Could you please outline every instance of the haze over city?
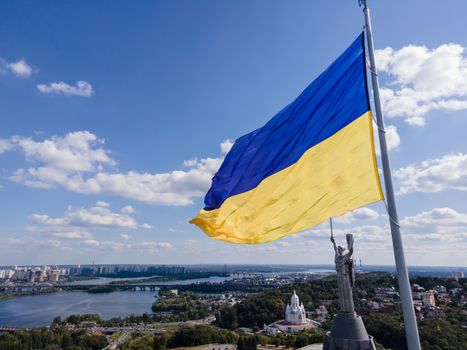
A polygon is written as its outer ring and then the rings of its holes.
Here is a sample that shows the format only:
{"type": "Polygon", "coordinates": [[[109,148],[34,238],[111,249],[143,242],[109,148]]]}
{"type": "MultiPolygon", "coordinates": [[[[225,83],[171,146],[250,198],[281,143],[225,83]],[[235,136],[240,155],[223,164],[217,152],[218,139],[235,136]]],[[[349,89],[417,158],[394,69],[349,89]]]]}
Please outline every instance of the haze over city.
{"type": "MultiPolygon", "coordinates": [[[[291,6],[285,1],[237,1],[233,3],[206,0],[201,2],[177,1],[118,2],[118,7],[99,2],[70,3],[8,2],[0,3],[0,85],[2,125],[0,132],[0,265],[120,263],[177,264],[221,263],[234,264],[331,264],[334,258],[328,223],[274,242],[261,245],[234,245],[210,239],[189,221],[203,206],[203,199],[213,176],[236,138],[261,126],[299,94],[314,79],[361,33],[363,21],[355,1],[321,2],[297,1],[291,6]]],[[[467,239],[467,137],[467,42],[464,16],[467,4],[460,0],[441,7],[439,2],[411,1],[373,2],[372,10],[384,112],[407,263],[411,265],[466,266],[467,239]]],[[[385,205],[380,202],[334,219],[337,243],[345,243],[344,233],[353,232],[355,239],[355,257],[367,264],[395,264],[385,205]]]]}

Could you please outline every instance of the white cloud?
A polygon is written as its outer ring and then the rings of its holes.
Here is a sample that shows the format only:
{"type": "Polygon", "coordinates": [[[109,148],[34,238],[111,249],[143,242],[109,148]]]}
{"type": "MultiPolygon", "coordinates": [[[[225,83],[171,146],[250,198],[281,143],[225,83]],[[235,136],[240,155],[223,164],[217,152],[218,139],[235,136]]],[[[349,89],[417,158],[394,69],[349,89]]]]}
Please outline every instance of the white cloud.
{"type": "Polygon", "coordinates": [[[399,193],[404,194],[414,192],[438,192],[444,190],[452,190],[467,191],[467,154],[461,153],[446,155],[440,158],[426,160],[418,164],[413,164],[399,169],[395,171],[394,176],[398,183],[399,189],[399,193]]]}
{"type": "Polygon", "coordinates": [[[12,149],[13,147],[13,145],[9,140],[5,139],[1,139],[0,137],[0,154],[1,154],[12,149]]]}
{"type": "Polygon", "coordinates": [[[397,131],[397,127],[393,125],[389,125],[385,127],[388,150],[396,149],[400,144],[400,137],[397,131]]]}
{"type": "Polygon", "coordinates": [[[28,65],[25,59],[21,59],[21,60],[15,62],[7,63],[6,66],[9,70],[19,77],[23,77],[27,78],[28,77],[32,74],[32,70],[31,66],[28,65]]]}
{"type": "MultiPolygon", "coordinates": [[[[386,125],[385,128],[386,133],[385,134],[388,151],[393,150],[398,148],[400,144],[400,135],[398,134],[397,127],[393,125],[386,125]]],[[[378,128],[375,122],[373,122],[373,132],[375,147],[375,151],[376,155],[380,156],[380,145],[379,141],[378,128]]]]}
{"type": "Polygon", "coordinates": [[[133,218],[127,214],[120,214],[111,212],[109,209],[96,206],[86,209],[87,208],[74,209],[70,208],[65,215],[66,219],[70,225],[78,226],[93,227],[118,228],[125,228],[136,229],[138,225],[134,218],[133,218]]]}
{"type": "Polygon", "coordinates": [[[232,147],[234,143],[234,141],[227,139],[222,142],[220,146],[221,150],[221,153],[225,155],[226,154],[229,152],[232,147]]]}
{"type": "Polygon", "coordinates": [[[172,244],[168,242],[164,242],[146,241],[135,243],[124,243],[112,241],[100,241],[91,239],[81,242],[90,249],[94,248],[105,251],[111,250],[120,254],[128,254],[133,253],[154,255],[159,254],[161,250],[165,250],[173,248],[172,244]]]}
{"type": "Polygon", "coordinates": [[[117,195],[153,204],[172,205],[187,205],[192,204],[192,198],[203,196],[209,187],[213,174],[220,167],[221,159],[206,158],[198,161],[198,164],[187,171],[178,170],[167,173],[140,173],[132,171],[125,173],[117,173],[99,172],[92,177],[85,179],[79,177],[71,178],[66,185],[70,190],[83,193],[101,193],[117,195]]]}
{"type": "MultiPolygon", "coordinates": [[[[356,239],[363,244],[370,242],[375,242],[387,240],[389,236],[389,226],[385,225],[384,227],[375,224],[371,225],[361,225],[342,228],[340,224],[344,224],[341,222],[336,222],[333,228],[333,232],[336,239],[336,243],[340,245],[346,245],[345,236],[348,233],[352,233],[356,239]]],[[[328,227],[324,228],[313,229],[307,230],[305,238],[307,239],[312,238],[315,240],[329,240],[330,236],[330,229],[328,224],[328,227]]],[[[345,224],[349,224],[349,222],[344,222],[345,224]]],[[[355,221],[351,222],[355,224],[355,221]]]]}
{"type": "MultiPolygon", "coordinates": [[[[387,224],[383,227],[376,225],[363,225],[361,226],[354,227],[350,229],[350,233],[354,234],[355,239],[360,241],[367,242],[381,242],[388,241],[390,238],[389,228],[387,224]]],[[[346,242],[342,242],[343,245],[346,242]]]]}
{"type": "MultiPolygon", "coordinates": [[[[96,206],[101,207],[107,208],[111,206],[110,205],[108,202],[102,201],[97,201],[96,204],[96,206]]],[[[125,208],[122,208],[122,213],[123,211],[123,210],[127,207],[123,207],[125,208]]],[[[129,207],[131,207],[130,205],[129,207]]]]}
{"type": "Polygon", "coordinates": [[[4,59],[0,57],[0,73],[11,73],[21,78],[26,78],[30,77],[33,71],[32,66],[28,65],[25,59],[21,59],[17,61],[13,62],[9,62],[4,59]]]}
{"type": "Polygon", "coordinates": [[[94,91],[91,84],[85,81],[79,81],[74,85],[70,85],[62,81],[60,82],[54,82],[47,84],[38,84],[37,88],[41,93],[48,94],[66,95],[71,96],[91,97],[94,93],[94,91]]]}
{"type": "Polygon", "coordinates": [[[57,169],[49,167],[42,167],[38,168],[18,169],[10,176],[10,180],[17,182],[23,183],[27,186],[35,188],[51,188],[57,185],[65,183],[68,180],[67,173],[62,170],[57,169]]]}
{"type": "MultiPolygon", "coordinates": [[[[107,151],[100,147],[105,141],[99,140],[95,135],[87,131],[79,131],[75,132],[71,132],[62,137],[54,136],[43,141],[35,141],[28,137],[13,137],[10,141],[24,153],[26,160],[32,163],[41,163],[47,165],[38,169],[47,173],[42,176],[38,172],[34,177],[45,177],[54,176],[50,173],[57,171],[63,175],[68,172],[86,172],[98,170],[101,164],[116,165],[115,161],[110,158],[107,151]]],[[[61,177],[55,181],[60,181],[61,177]]]]}
{"type": "MultiPolygon", "coordinates": [[[[63,217],[57,218],[53,218],[47,215],[36,214],[30,215],[30,219],[38,225],[25,227],[27,231],[33,234],[39,234],[46,239],[50,238],[69,241],[78,241],[88,247],[109,247],[115,250],[131,249],[131,247],[122,244],[118,242],[100,241],[94,239],[90,231],[98,229],[127,229],[150,228],[150,225],[146,224],[139,225],[131,215],[133,213],[123,212],[129,210],[123,210],[119,213],[112,212],[109,207],[109,203],[98,201],[95,206],[88,208],[74,208],[70,206],[65,212],[63,217]]],[[[131,237],[127,234],[119,234],[123,240],[129,240],[131,237]]],[[[159,248],[164,248],[166,247],[163,243],[159,248]]]]}
{"type": "Polygon", "coordinates": [[[204,196],[211,183],[212,177],[221,164],[224,157],[196,159],[189,161],[190,168],[186,170],[177,170],[165,173],[143,173],[132,171],[124,173],[112,171],[116,163],[109,155],[108,151],[102,148],[104,142],[88,131],[80,131],[70,133],[62,137],[57,136],[41,141],[36,141],[30,138],[20,137],[11,138],[10,142],[25,155],[27,161],[31,163],[39,163],[39,167],[34,167],[17,169],[9,178],[14,181],[31,187],[44,188],[63,187],[74,192],[92,194],[106,194],[124,197],[152,204],[171,205],[187,205],[192,203],[193,198],[204,196]]]}
{"type": "Polygon", "coordinates": [[[430,225],[431,227],[436,226],[447,228],[452,226],[461,227],[467,234],[467,214],[461,213],[455,210],[450,208],[445,207],[443,208],[435,208],[428,211],[425,211],[415,215],[404,218],[400,223],[406,227],[427,229],[430,225]]]}
{"type": "MultiPolygon", "coordinates": [[[[432,241],[437,241],[439,245],[439,250],[445,252],[452,248],[450,245],[455,242],[467,243],[467,214],[459,212],[450,208],[436,208],[411,216],[404,217],[400,222],[404,240],[407,242],[408,249],[412,249],[415,245],[424,244],[432,244],[432,241]]],[[[372,249],[380,245],[391,247],[391,242],[390,229],[387,222],[383,225],[360,225],[343,228],[338,223],[334,227],[334,235],[338,245],[346,246],[345,233],[353,233],[356,243],[356,248],[361,251],[367,249],[372,249]]],[[[319,227],[311,229],[306,232],[300,233],[293,240],[295,242],[299,239],[299,244],[295,243],[291,244],[291,249],[295,249],[312,238],[312,241],[320,241],[320,246],[326,245],[330,235],[328,224],[319,227]]],[[[292,242],[291,237],[287,238],[292,242]]]]}
{"type": "Polygon", "coordinates": [[[187,167],[191,167],[196,166],[198,162],[198,158],[192,158],[194,159],[185,160],[183,163],[183,165],[187,167]]]}
{"type": "Polygon", "coordinates": [[[121,209],[121,212],[124,214],[133,214],[135,211],[133,207],[129,205],[126,206],[121,209]]]}
{"type": "Polygon", "coordinates": [[[381,96],[385,114],[389,117],[404,117],[408,124],[421,126],[425,124],[425,115],[434,110],[455,111],[467,109],[467,57],[465,48],[457,44],[450,43],[431,49],[424,46],[409,45],[397,50],[390,47],[376,51],[377,64],[379,71],[387,73],[388,82],[381,90],[381,96]]]}
{"type": "Polygon", "coordinates": [[[50,231],[51,235],[57,238],[61,238],[77,240],[81,240],[89,238],[91,238],[91,234],[89,232],[83,231],[50,231]]]}
{"type": "Polygon", "coordinates": [[[90,240],[86,240],[85,239],[84,244],[92,246],[98,246],[100,245],[98,241],[93,239],[88,239],[90,240]]]}
{"type": "MultiPolygon", "coordinates": [[[[404,217],[400,222],[404,238],[409,245],[417,244],[421,241],[440,241],[447,244],[454,242],[467,242],[467,214],[458,212],[450,208],[436,208],[419,213],[413,216],[404,217]]],[[[384,226],[376,225],[361,225],[345,229],[338,228],[335,232],[336,240],[340,240],[337,244],[345,245],[345,233],[352,233],[359,247],[363,249],[368,246],[380,242],[386,244],[390,244],[390,229],[387,222],[384,226]]],[[[326,238],[326,235],[316,235],[317,239],[326,238]]],[[[309,236],[313,237],[313,231],[309,236]]]]}
{"type": "Polygon", "coordinates": [[[371,208],[362,207],[347,213],[339,217],[334,218],[333,220],[337,223],[349,223],[357,221],[366,220],[374,220],[379,218],[379,213],[374,210],[370,209],[371,208]]]}
{"type": "Polygon", "coordinates": [[[439,241],[444,243],[451,242],[467,242],[467,214],[459,212],[450,208],[445,207],[443,208],[436,208],[411,216],[404,218],[401,222],[402,227],[408,231],[410,239],[417,240],[424,240],[439,241]]]}
{"type": "Polygon", "coordinates": [[[47,221],[51,218],[38,218],[41,216],[31,216],[31,219],[44,225],[42,226],[27,226],[25,230],[33,234],[39,234],[46,237],[50,237],[69,240],[85,240],[92,239],[92,235],[86,229],[77,227],[71,227],[66,225],[62,225],[55,223],[51,223],[54,221],[47,221]]]}
{"type": "Polygon", "coordinates": [[[174,247],[171,243],[167,242],[159,242],[149,241],[147,242],[143,242],[129,245],[127,246],[131,249],[144,249],[164,248],[166,249],[174,247]]]}
{"type": "Polygon", "coordinates": [[[66,223],[64,219],[62,218],[56,218],[54,219],[48,216],[49,215],[34,214],[30,216],[30,219],[36,222],[47,225],[52,225],[56,226],[59,225],[63,225],[66,223]]]}
{"type": "Polygon", "coordinates": [[[63,218],[52,218],[47,215],[32,214],[30,218],[34,221],[49,226],[78,227],[83,227],[88,229],[95,228],[123,228],[136,229],[140,227],[143,228],[148,228],[148,224],[139,225],[133,217],[131,217],[131,213],[125,212],[123,209],[121,213],[113,213],[108,207],[106,202],[97,202],[95,206],[88,208],[74,208],[70,206],[66,211],[63,218]],[[101,205],[105,203],[106,205],[101,205]]]}

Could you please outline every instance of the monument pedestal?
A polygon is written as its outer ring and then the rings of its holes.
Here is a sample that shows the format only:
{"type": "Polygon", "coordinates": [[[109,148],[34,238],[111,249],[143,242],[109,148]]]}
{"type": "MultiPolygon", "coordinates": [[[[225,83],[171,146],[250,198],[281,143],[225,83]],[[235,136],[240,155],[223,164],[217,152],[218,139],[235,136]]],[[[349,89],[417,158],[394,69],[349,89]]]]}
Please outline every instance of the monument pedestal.
{"type": "Polygon", "coordinates": [[[354,313],[349,314],[343,313],[335,315],[332,322],[331,331],[327,333],[323,347],[323,350],[376,350],[372,336],[368,335],[365,327],[362,318],[354,313]]]}

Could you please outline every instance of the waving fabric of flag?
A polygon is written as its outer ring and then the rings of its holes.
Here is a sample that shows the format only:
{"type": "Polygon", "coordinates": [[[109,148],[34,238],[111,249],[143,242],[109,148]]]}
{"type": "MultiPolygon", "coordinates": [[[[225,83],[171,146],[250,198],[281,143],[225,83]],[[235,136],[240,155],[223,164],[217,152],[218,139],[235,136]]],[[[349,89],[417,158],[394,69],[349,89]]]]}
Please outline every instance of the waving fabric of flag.
{"type": "Polygon", "coordinates": [[[237,139],[212,181],[212,185],[205,198],[205,208],[199,212],[198,216],[190,221],[200,227],[209,237],[234,243],[258,244],[271,241],[312,227],[331,217],[340,215],[383,198],[375,157],[371,115],[368,97],[363,39],[363,32],[342,55],[336,60],[293,101],[262,127],[237,139]]]}

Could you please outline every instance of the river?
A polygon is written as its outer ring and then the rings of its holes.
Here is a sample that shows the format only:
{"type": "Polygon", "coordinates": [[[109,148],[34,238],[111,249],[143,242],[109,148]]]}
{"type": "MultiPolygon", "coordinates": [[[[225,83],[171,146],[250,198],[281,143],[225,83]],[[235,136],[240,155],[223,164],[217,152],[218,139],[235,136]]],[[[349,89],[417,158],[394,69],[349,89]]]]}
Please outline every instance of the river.
{"type": "MultiPolygon", "coordinates": [[[[184,285],[202,283],[206,282],[213,283],[220,283],[224,281],[229,280],[236,278],[236,277],[232,275],[227,277],[215,276],[210,277],[206,278],[190,279],[184,280],[177,280],[161,282],[154,282],[154,284],[161,285],[184,285]]],[[[116,282],[120,281],[129,280],[135,281],[147,279],[151,277],[124,278],[108,278],[100,277],[93,279],[69,282],[64,283],[64,285],[83,285],[87,286],[102,285],[107,285],[112,282],[116,282]]],[[[157,277],[156,275],[152,277],[157,277]]]]}
{"type": "MultiPolygon", "coordinates": [[[[56,316],[66,317],[72,314],[98,314],[104,319],[127,316],[131,314],[139,315],[146,312],[151,314],[151,306],[155,299],[157,292],[141,291],[134,292],[130,291],[120,291],[111,293],[95,294],[90,294],[86,292],[64,292],[17,297],[4,300],[0,300],[0,326],[19,327],[36,327],[49,326],[56,316]]],[[[159,285],[182,285],[205,282],[218,283],[234,278],[232,275],[228,277],[214,277],[175,281],[160,282],[159,285]]],[[[118,280],[129,280],[133,278],[118,279],[112,278],[100,278],[91,280],[77,281],[67,284],[90,285],[105,285],[118,280]]],[[[134,278],[136,280],[142,278],[134,278]]]]}
{"type": "MultiPolygon", "coordinates": [[[[131,314],[139,315],[146,312],[151,313],[151,306],[155,299],[156,292],[145,291],[141,292],[122,291],[100,294],[92,294],[74,291],[76,292],[64,292],[17,297],[0,301],[0,326],[21,327],[38,327],[49,326],[55,317],[59,316],[63,318],[73,314],[99,314],[102,319],[127,316],[131,314]]],[[[203,282],[218,283],[235,278],[245,278],[256,273],[224,277],[215,277],[194,279],[179,281],[161,282],[157,285],[184,285],[203,282]]],[[[72,282],[67,284],[90,285],[105,285],[120,279],[110,278],[100,278],[89,280],[72,282]]],[[[307,271],[307,273],[326,273],[330,271],[321,269],[307,271]]],[[[266,273],[273,275],[291,274],[290,272],[266,273]]],[[[134,279],[132,278],[123,278],[123,280],[134,279]]],[[[136,280],[142,278],[133,278],[136,280]]]]}
{"type": "Polygon", "coordinates": [[[49,326],[56,316],[66,317],[72,314],[99,314],[103,319],[134,314],[151,313],[151,306],[155,299],[156,293],[147,291],[130,292],[126,291],[117,291],[117,292],[98,294],[90,294],[86,292],[59,292],[59,293],[17,297],[0,301],[0,326],[21,327],[36,327],[49,326]]]}

